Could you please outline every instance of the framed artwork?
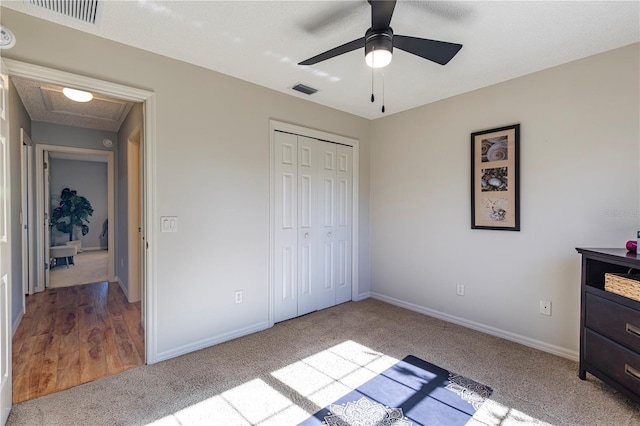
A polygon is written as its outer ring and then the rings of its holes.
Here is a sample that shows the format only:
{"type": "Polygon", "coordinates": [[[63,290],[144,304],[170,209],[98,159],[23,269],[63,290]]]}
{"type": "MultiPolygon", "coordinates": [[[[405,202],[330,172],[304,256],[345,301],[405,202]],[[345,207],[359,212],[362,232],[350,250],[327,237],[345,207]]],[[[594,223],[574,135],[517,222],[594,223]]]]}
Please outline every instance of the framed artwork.
{"type": "Polygon", "coordinates": [[[520,124],[471,133],[471,229],[481,229],[520,231],[519,180],[519,138],[520,124]]]}

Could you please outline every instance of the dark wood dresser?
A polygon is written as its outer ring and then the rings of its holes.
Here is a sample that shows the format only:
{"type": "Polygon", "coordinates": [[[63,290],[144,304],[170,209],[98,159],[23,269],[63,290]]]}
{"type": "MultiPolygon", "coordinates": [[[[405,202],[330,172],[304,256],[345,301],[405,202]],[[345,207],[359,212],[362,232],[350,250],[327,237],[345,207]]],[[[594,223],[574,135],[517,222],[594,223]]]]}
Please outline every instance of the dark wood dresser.
{"type": "Polygon", "coordinates": [[[626,249],[596,249],[576,248],[582,256],[581,287],[581,305],[579,371],[579,377],[585,380],[587,371],[635,401],[640,403],[640,302],[604,290],[605,280],[605,273],[628,273],[631,269],[640,274],[640,260],[635,253],[628,253],[626,249]]]}

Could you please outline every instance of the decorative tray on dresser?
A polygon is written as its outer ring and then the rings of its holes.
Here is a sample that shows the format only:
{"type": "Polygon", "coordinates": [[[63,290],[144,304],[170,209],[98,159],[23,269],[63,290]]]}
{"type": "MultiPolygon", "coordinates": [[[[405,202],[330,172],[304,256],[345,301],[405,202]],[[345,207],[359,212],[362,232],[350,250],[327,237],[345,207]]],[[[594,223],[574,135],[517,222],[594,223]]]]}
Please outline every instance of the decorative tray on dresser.
{"type": "Polygon", "coordinates": [[[640,302],[624,296],[605,290],[605,273],[627,274],[632,272],[640,274],[640,257],[623,249],[600,249],[576,248],[582,256],[581,283],[581,303],[579,377],[584,380],[587,372],[597,377],[634,401],[640,402],[640,302]]]}

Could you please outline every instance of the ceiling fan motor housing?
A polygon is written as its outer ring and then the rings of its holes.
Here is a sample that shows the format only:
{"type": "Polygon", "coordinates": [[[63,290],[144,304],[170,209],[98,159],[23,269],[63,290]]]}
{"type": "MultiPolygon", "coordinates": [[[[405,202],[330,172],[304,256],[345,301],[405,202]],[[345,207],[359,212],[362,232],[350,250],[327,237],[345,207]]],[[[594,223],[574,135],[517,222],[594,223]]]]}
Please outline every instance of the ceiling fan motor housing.
{"type": "Polygon", "coordinates": [[[390,27],[383,30],[374,30],[371,28],[368,29],[365,35],[365,56],[370,52],[377,50],[386,50],[393,54],[393,31],[390,27]]]}

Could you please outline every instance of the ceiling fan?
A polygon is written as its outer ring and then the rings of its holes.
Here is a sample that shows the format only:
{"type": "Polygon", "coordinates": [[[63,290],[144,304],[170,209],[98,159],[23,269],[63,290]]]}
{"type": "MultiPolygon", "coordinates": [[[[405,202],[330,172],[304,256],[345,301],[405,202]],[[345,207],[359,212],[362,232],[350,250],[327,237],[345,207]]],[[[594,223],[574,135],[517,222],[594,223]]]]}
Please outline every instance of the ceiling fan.
{"type": "Polygon", "coordinates": [[[395,8],[396,0],[368,0],[371,7],[371,26],[366,32],[364,37],[349,42],[308,59],[299,63],[299,65],[312,65],[357,49],[364,47],[365,51],[365,61],[370,67],[379,68],[386,66],[391,62],[394,47],[442,65],[447,64],[458,52],[462,48],[461,44],[440,41],[400,35],[394,35],[390,22],[395,8]]]}

